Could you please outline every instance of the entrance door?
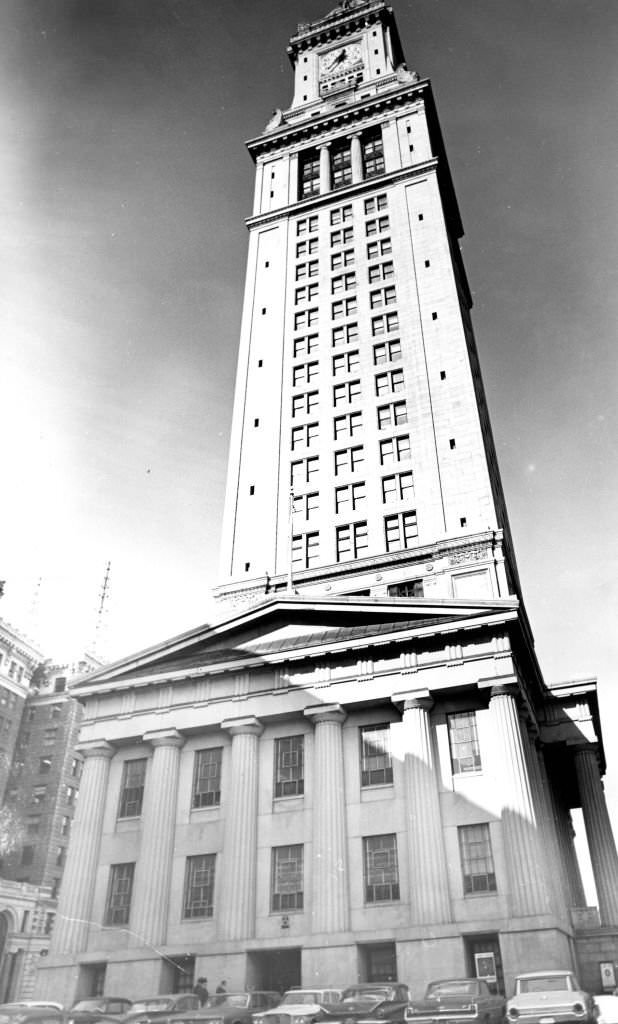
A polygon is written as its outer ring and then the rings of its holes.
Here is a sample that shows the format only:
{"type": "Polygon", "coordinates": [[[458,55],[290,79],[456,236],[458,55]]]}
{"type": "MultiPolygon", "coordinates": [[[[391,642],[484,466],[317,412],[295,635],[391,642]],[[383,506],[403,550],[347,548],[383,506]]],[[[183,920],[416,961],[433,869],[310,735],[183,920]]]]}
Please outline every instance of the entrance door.
{"type": "Polygon", "coordinates": [[[375,944],[364,944],[358,947],[360,956],[361,978],[368,982],[393,982],[397,980],[396,946],[394,942],[375,944]]]}
{"type": "Polygon", "coordinates": [[[279,949],[253,952],[248,954],[247,982],[253,988],[258,990],[275,991],[283,992],[290,988],[301,986],[301,948],[288,949],[279,949]]]}
{"type": "Polygon", "coordinates": [[[467,967],[469,976],[481,978],[486,980],[492,992],[496,993],[505,994],[502,962],[498,934],[476,935],[468,936],[464,939],[466,952],[467,967]]]}

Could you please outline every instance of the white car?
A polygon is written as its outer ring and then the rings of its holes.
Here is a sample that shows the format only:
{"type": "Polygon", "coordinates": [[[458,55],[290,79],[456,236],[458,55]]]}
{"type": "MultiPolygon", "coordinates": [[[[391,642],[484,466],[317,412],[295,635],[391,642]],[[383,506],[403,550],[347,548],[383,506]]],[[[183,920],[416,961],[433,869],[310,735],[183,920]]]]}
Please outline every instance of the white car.
{"type": "Polygon", "coordinates": [[[278,1005],[267,1011],[253,1014],[252,1019],[253,1024],[312,1024],[321,1013],[322,1007],[327,1008],[341,999],[342,989],[293,989],[287,991],[278,1005]]]}
{"type": "Polygon", "coordinates": [[[602,995],[594,996],[594,1002],[596,1010],[596,1018],[597,1024],[618,1024],[618,994],[604,994],[602,995]]]}
{"type": "Polygon", "coordinates": [[[568,970],[549,970],[522,974],[516,977],[514,996],[507,1001],[506,1018],[508,1024],[594,1024],[595,1014],[592,996],[582,990],[572,971],[568,970]]]}

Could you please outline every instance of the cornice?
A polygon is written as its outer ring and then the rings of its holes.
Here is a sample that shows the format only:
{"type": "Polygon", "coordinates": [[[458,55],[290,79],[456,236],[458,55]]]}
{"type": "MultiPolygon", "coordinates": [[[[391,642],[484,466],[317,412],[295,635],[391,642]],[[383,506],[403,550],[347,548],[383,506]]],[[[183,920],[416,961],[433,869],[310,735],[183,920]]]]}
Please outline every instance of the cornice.
{"type": "MultiPolygon", "coordinates": [[[[389,92],[383,92],[371,97],[340,108],[333,109],[320,116],[302,121],[295,124],[287,124],[282,128],[248,140],[245,145],[254,159],[258,154],[294,145],[298,142],[308,143],[320,136],[334,124],[368,122],[369,118],[387,109],[418,99],[424,91],[432,89],[428,78],[411,83],[406,83],[399,88],[389,92]]],[[[397,81],[397,75],[392,75],[393,82],[397,81]]]]}
{"type": "Polygon", "coordinates": [[[308,199],[295,202],[271,211],[246,218],[245,223],[250,228],[263,226],[287,218],[312,212],[326,206],[331,206],[334,200],[340,202],[389,185],[417,178],[437,170],[438,161],[436,157],[416,165],[403,168],[380,175],[322,194],[314,196],[308,199]]]}
{"type": "Polygon", "coordinates": [[[310,47],[335,40],[359,31],[363,28],[382,20],[386,13],[392,14],[392,10],[381,0],[367,0],[363,3],[356,2],[354,6],[338,7],[318,21],[298,24],[297,33],[291,38],[287,52],[293,64],[296,53],[310,47]]]}

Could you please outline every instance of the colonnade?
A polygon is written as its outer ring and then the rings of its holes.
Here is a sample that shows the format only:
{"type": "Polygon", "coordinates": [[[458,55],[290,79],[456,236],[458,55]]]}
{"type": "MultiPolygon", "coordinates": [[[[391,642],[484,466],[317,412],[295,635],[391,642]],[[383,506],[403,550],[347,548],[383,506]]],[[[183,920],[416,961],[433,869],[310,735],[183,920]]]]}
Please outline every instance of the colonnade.
{"type": "MultiPolygon", "coordinates": [[[[512,916],[524,917],[556,912],[579,897],[577,875],[569,861],[567,827],[547,778],[542,753],[522,722],[515,685],[494,685],[488,706],[497,759],[492,769],[500,779],[502,834],[510,885],[512,916]]],[[[439,782],[430,719],[432,700],[427,690],[394,695],[392,699],[402,710],[411,925],[439,925],[453,919],[440,806],[439,782]]],[[[305,715],[314,725],[311,926],[314,933],[342,933],[351,927],[342,729],[347,715],[339,704],[307,708],[305,715]]],[[[224,720],[220,725],[231,737],[231,784],[225,810],[223,873],[217,908],[218,935],[222,940],[243,940],[255,936],[259,739],[264,727],[256,717],[224,720]]],[[[143,738],[153,752],[142,812],[142,833],[131,907],[131,944],[158,946],[165,943],[175,833],[179,766],[183,736],[173,728],[149,732],[143,738]]],[[[103,740],[81,746],[85,762],[52,943],[52,955],[75,955],[87,949],[113,746],[103,740]]],[[[618,925],[618,861],[595,752],[592,746],[575,752],[575,765],[603,924],[618,925]]]]}

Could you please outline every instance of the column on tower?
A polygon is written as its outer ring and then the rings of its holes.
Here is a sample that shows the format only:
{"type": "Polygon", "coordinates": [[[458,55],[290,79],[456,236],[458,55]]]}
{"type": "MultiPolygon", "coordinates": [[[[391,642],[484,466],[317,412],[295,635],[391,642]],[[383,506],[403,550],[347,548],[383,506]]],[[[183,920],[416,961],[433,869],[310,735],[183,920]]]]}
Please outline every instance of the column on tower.
{"type": "Polygon", "coordinates": [[[317,933],[346,931],[348,927],[349,902],[346,839],[342,727],[347,715],[339,705],[307,708],[304,713],[314,724],[314,758],[315,772],[313,812],[312,875],[312,930],[317,933]]]}
{"type": "Polygon", "coordinates": [[[517,916],[535,916],[549,911],[549,889],[545,876],[543,850],[526,762],[517,702],[518,689],[514,681],[492,686],[489,706],[491,715],[497,761],[495,768],[502,800],[502,826],[512,893],[512,913],[517,916]]]}
{"type": "Polygon", "coordinates": [[[437,766],[431,736],[430,711],[434,703],[428,691],[417,691],[406,694],[396,693],[392,699],[395,704],[403,703],[402,732],[404,754],[408,833],[410,901],[413,925],[445,923],[452,919],[440,807],[437,766]]]}
{"type": "Polygon", "coordinates": [[[352,182],[357,183],[362,181],[364,176],[363,171],[362,149],[360,135],[359,133],[355,133],[350,136],[351,146],[351,160],[352,182]]]}
{"type": "Polygon", "coordinates": [[[529,717],[520,723],[533,806],[538,827],[539,849],[543,861],[539,866],[540,877],[546,889],[546,901],[555,913],[559,914],[564,904],[560,872],[561,862],[551,815],[551,810],[539,762],[537,746],[538,742],[538,729],[529,717]]]}
{"type": "Polygon", "coordinates": [[[583,815],[598,900],[601,924],[609,927],[618,925],[618,858],[604,794],[596,749],[591,745],[577,749],[575,753],[575,765],[583,815]]]}
{"type": "Polygon", "coordinates": [[[258,742],[263,730],[263,724],[253,716],[224,720],[221,727],[232,736],[230,777],[233,781],[225,821],[224,846],[224,875],[222,888],[221,911],[218,917],[220,938],[231,940],[251,938],[255,932],[258,795],[258,742]]]}
{"type": "Polygon", "coordinates": [[[325,194],[331,191],[331,175],[330,152],[330,143],[327,142],[320,145],[319,149],[320,157],[320,194],[325,194]]]}
{"type": "Polygon", "coordinates": [[[77,748],[85,760],[80,785],[80,795],[73,824],[56,919],[51,941],[51,950],[54,955],[78,954],[86,949],[89,928],[108,783],[110,760],[114,753],[114,748],[103,740],[84,743],[77,748]]]}
{"type": "Polygon", "coordinates": [[[143,735],[143,741],[152,747],[153,751],[142,810],[142,830],[139,859],[136,866],[131,918],[132,933],[131,942],[135,945],[159,945],[166,941],[172,861],[174,847],[180,750],[185,739],[176,729],[154,730],[143,735]]]}

